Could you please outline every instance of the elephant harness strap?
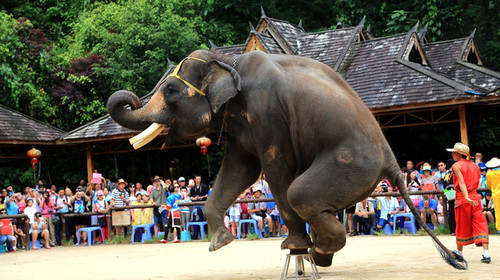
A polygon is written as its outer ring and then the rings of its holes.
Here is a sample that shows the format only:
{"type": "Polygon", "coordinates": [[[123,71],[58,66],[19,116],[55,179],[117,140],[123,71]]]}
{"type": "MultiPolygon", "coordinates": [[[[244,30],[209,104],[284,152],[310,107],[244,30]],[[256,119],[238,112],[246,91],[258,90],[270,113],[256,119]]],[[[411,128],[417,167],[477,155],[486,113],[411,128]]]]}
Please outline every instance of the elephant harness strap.
{"type": "Polygon", "coordinates": [[[165,82],[169,77],[174,77],[178,79],[184,83],[186,85],[203,96],[206,96],[206,94],[179,76],[178,73],[183,63],[187,60],[192,59],[190,60],[195,60],[206,63],[208,61],[194,57],[186,57],[177,65],[173,72],[163,79],[160,83],[161,84],[165,82]]]}

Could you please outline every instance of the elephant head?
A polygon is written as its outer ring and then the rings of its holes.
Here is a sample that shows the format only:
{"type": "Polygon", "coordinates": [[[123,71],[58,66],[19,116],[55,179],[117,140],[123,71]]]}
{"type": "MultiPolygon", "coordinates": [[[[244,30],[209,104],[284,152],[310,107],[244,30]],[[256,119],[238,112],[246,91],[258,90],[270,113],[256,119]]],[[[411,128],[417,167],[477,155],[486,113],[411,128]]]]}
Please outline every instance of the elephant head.
{"type": "Polygon", "coordinates": [[[116,92],[108,98],[107,108],[110,115],[114,121],[125,127],[136,130],[144,130],[142,133],[130,139],[131,144],[137,149],[145,145],[166,129],[168,135],[165,143],[169,144],[174,138],[191,139],[205,135],[209,132],[212,119],[219,111],[222,105],[235,96],[240,89],[240,76],[233,67],[229,66],[231,58],[213,52],[200,50],[195,52],[180,62],[172,73],[164,76],[156,87],[153,95],[148,103],[143,107],[138,97],[129,91],[121,90],[116,92]],[[123,105],[130,105],[131,110],[125,109],[123,105]]]}

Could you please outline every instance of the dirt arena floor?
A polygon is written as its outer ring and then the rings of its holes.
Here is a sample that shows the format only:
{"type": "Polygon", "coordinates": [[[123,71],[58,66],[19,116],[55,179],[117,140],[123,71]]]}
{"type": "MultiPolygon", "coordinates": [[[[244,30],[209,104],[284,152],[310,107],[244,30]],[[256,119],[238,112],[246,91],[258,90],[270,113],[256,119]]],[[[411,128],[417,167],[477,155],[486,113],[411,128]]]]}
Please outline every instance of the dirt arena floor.
{"type": "MultiPolygon", "coordinates": [[[[249,241],[235,241],[216,252],[208,253],[208,242],[195,241],[176,244],[135,244],[56,247],[50,250],[24,251],[11,254],[4,253],[0,254],[0,279],[135,279],[280,279],[287,251],[280,250],[281,238],[249,241]]],[[[464,248],[464,254],[469,264],[469,270],[465,271],[456,270],[445,263],[438,254],[430,237],[426,236],[358,236],[348,238],[346,246],[334,256],[333,266],[326,268],[319,268],[321,279],[455,279],[493,279],[497,277],[500,260],[500,235],[492,235],[490,239],[491,264],[480,263],[482,249],[470,245],[464,248]]],[[[439,236],[440,240],[450,248],[454,249],[454,238],[450,236],[439,236]]],[[[306,272],[310,271],[310,267],[306,267],[306,272]]]]}

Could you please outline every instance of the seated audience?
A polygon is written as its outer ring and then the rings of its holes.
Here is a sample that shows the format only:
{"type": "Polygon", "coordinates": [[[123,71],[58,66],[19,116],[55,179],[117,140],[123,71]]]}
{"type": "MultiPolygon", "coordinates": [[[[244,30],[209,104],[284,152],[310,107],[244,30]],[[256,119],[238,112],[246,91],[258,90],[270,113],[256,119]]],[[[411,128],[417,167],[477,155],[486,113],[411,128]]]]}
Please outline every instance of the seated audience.
{"type": "Polygon", "coordinates": [[[493,200],[491,197],[491,191],[487,191],[485,194],[484,198],[481,200],[482,208],[483,213],[488,223],[489,224],[493,224],[495,223],[494,212],[494,207],[493,200]]]}
{"type": "MultiPolygon", "coordinates": [[[[255,202],[253,203],[248,203],[248,212],[252,218],[257,221],[258,226],[263,236],[267,238],[268,236],[264,230],[264,224],[266,221],[268,225],[271,233],[274,230],[271,217],[267,213],[267,202],[255,202]]],[[[257,199],[261,198],[262,192],[261,188],[257,186],[252,189],[254,194],[254,198],[257,199]]]]}
{"type": "Polygon", "coordinates": [[[30,231],[32,244],[33,244],[31,249],[34,250],[40,249],[36,246],[36,242],[39,238],[42,244],[42,240],[43,241],[45,245],[43,246],[47,249],[52,249],[49,245],[49,231],[46,224],[45,223],[40,212],[36,212],[34,215],[34,219],[30,224],[31,226],[30,231]]]}
{"type": "MultiPolygon", "coordinates": [[[[8,252],[16,252],[16,249],[15,238],[13,234],[13,227],[10,219],[6,218],[7,219],[1,219],[0,222],[0,245],[3,245],[5,242],[8,252]]],[[[8,214],[7,213],[6,209],[1,209],[0,212],[0,216],[5,216],[8,214]]]]}
{"type": "MultiPolygon", "coordinates": [[[[391,196],[386,196],[384,197],[377,197],[377,202],[380,203],[380,216],[379,221],[377,225],[377,229],[383,229],[386,224],[389,224],[392,228],[394,220],[393,222],[393,215],[399,212],[399,204],[396,198],[395,198],[391,196]]],[[[390,186],[387,187],[387,192],[392,192],[393,190],[394,189],[390,186]]]]}
{"type": "Polygon", "coordinates": [[[432,225],[437,226],[437,217],[436,213],[437,209],[437,202],[433,199],[431,199],[428,195],[424,195],[422,200],[419,203],[419,208],[421,217],[424,223],[427,223],[428,221],[432,221],[432,225]]]}
{"type": "Polygon", "coordinates": [[[355,231],[349,235],[354,236],[363,233],[366,235],[370,234],[371,225],[373,216],[375,213],[374,208],[372,203],[367,202],[367,198],[356,204],[354,214],[353,222],[355,231]]]}

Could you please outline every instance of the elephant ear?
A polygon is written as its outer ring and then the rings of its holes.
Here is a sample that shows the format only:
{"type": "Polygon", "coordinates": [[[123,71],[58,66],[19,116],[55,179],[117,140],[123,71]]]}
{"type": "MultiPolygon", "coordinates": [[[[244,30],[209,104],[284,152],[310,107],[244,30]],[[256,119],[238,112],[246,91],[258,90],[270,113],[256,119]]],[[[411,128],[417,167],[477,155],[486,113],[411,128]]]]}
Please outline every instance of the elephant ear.
{"type": "Polygon", "coordinates": [[[213,68],[211,72],[205,81],[208,94],[207,95],[213,113],[217,113],[222,106],[232,98],[237,95],[241,88],[240,82],[241,78],[237,71],[232,67],[218,60],[211,61],[213,68]]]}

